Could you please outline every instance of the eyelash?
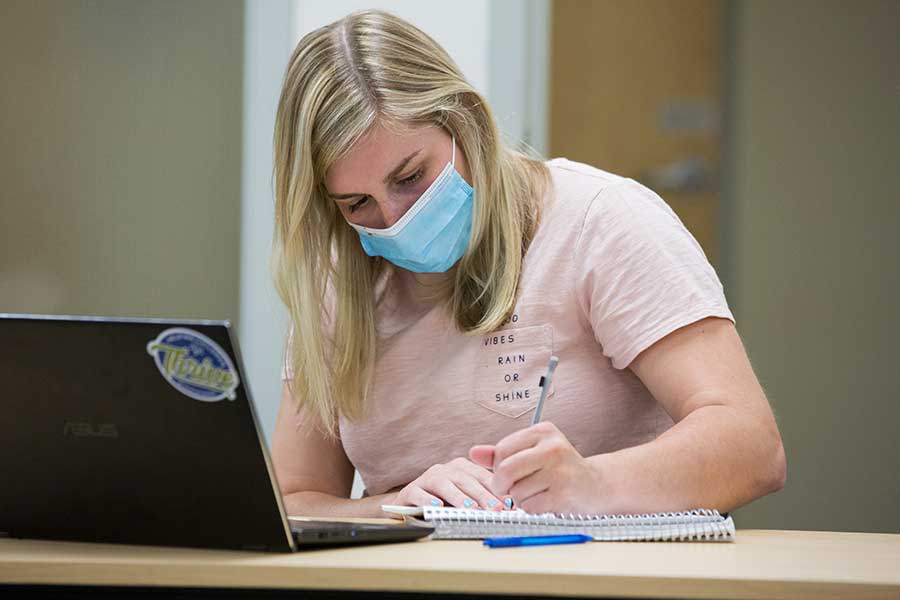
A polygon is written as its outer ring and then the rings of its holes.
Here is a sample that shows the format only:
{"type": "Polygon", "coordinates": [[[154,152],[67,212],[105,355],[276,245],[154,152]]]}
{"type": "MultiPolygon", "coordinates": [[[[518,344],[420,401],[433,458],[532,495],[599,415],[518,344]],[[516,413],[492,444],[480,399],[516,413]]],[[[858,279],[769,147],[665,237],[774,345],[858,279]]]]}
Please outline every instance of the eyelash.
{"type": "MultiPolygon", "coordinates": [[[[405,186],[410,185],[418,181],[422,174],[422,169],[419,169],[407,178],[397,181],[397,185],[405,186]]],[[[369,198],[369,196],[365,196],[356,202],[350,205],[349,210],[351,214],[363,206],[369,198]]]]}
{"type": "Polygon", "coordinates": [[[359,208],[368,200],[368,196],[365,196],[361,198],[361,199],[354,203],[350,205],[349,210],[351,214],[353,213],[359,208]]]}
{"type": "Polygon", "coordinates": [[[418,170],[408,177],[397,182],[400,185],[409,185],[416,182],[420,178],[422,174],[422,170],[418,168],[418,170]]]}

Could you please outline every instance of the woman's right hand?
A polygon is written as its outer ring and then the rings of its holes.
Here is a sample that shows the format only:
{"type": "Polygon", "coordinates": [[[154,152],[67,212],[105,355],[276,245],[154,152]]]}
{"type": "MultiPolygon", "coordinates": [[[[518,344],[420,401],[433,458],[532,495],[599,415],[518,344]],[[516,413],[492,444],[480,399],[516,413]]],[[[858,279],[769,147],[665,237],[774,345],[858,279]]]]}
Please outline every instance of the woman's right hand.
{"type": "Polygon", "coordinates": [[[491,471],[465,458],[459,457],[445,464],[435,464],[416,479],[401,489],[394,499],[393,504],[415,506],[449,506],[465,508],[481,508],[491,510],[500,510],[511,507],[511,497],[505,505],[506,498],[497,498],[489,489],[491,471]]]}

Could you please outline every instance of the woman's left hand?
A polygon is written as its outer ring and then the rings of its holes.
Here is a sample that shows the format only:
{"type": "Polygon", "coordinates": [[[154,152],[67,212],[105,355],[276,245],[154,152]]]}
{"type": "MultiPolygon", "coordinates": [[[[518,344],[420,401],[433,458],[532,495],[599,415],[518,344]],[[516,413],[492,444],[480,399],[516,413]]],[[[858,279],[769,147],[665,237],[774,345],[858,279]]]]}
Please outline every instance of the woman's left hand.
{"type": "Polygon", "coordinates": [[[495,445],[478,445],[470,449],[469,456],[473,462],[493,470],[490,488],[496,497],[512,496],[515,506],[531,513],[556,512],[588,513],[597,512],[601,490],[600,475],[596,467],[583,458],[558,428],[550,422],[543,422],[511,434],[495,445]]]}

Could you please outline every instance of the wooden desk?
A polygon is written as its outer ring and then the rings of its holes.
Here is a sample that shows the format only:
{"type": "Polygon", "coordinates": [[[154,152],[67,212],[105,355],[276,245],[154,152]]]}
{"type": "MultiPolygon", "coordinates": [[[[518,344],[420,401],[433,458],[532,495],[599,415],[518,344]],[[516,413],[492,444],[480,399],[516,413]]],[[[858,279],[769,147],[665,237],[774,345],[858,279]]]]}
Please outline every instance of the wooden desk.
{"type": "MultiPolygon", "coordinates": [[[[0,585],[147,586],[171,594],[174,588],[194,588],[195,597],[213,596],[214,592],[246,588],[258,590],[257,596],[273,597],[276,590],[324,590],[352,592],[401,592],[531,596],[707,598],[900,598],[900,535],[787,531],[739,530],[736,543],[604,543],[491,550],[474,541],[432,541],[311,551],[279,555],[255,553],[0,539],[0,585]]],[[[82,587],[69,590],[83,593],[100,592],[102,588],[82,587]]],[[[30,591],[25,588],[0,587],[0,597],[11,591],[30,591]]]]}

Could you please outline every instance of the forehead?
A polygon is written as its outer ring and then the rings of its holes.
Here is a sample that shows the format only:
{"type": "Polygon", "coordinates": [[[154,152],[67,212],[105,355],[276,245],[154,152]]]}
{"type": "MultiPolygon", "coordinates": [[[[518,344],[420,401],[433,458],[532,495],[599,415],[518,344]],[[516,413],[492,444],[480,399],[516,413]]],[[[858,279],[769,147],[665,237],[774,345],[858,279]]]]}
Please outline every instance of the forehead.
{"type": "Polygon", "coordinates": [[[362,186],[378,183],[406,157],[416,151],[422,150],[422,154],[439,145],[446,134],[437,126],[417,126],[383,125],[378,123],[346,153],[329,167],[325,176],[325,183],[329,192],[334,194],[363,192],[362,186]]]}

